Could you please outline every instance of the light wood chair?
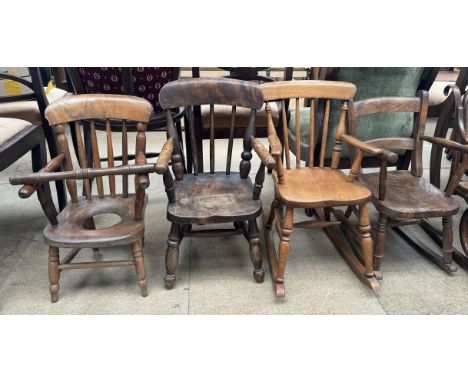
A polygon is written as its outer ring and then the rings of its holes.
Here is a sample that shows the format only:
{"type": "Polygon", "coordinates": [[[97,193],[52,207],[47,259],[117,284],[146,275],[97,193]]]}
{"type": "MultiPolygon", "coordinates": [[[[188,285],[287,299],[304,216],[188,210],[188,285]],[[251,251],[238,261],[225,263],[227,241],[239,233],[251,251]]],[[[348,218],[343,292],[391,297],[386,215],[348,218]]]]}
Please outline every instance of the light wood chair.
{"type": "Polygon", "coordinates": [[[37,173],[25,176],[15,176],[10,178],[10,184],[23,184],[22,192],[23,196],[31,195],[36,188],[47,182],[57,180],[65,180],[71,201],[44,230],[44,238],[49,247],[49,274],[51,301],[58,301],[60,275],[63,270],[128,266],[135,266],[139,284],[143,297],[148,295],[145,267],[142,250],[142,242],[144,235],[144,212],[147,201],[145,190],[149,185],[148,173],[154,172],[154,165],[147,164],[145,155],[146,147],[145,129],[152,113],[152,107],[150,103],[138,97],[117,95],[79,95],[67,97],[52,104],[46,109],[46,118],[56,131],[59,154],[37,173]],[[110,247],[120,245],[133,245],[133,260],[81,262],[71,262],[82,248],[93,248],[96,252],[99,247],[110,247]],[[122,166],[115,166],[110,124],[110,120],[122,120],[122,166]],[[108,164],[107,168],[101,168],[101,163],[95,126],[95,119],[105,120],[108,164]],[[80,168],[74,170],[64,125],[73,123],[77,142],[80,168]],[[126,127],[127,121],[137,122],[136,147],[135,151],[136,165],[128,164],[128,140],[126,127]],[[109,227],[96,229],[93,216],[107,213],[118,214],[122,221],[109,227]],[[83,129],[89,126],[92,146],[92,163],[87,162],[83,136],[83,129]],[[128,175],[135,175],[135,193],[130,193],[128,175]],[[122,193],[116,193],[116,176],[122,176],[122,193]],[[59,248],[72,248],[61,261],[59,257],[59,248]],[[77,179],[83,179],[83,196],[78,195],[77,179]],[[109,194],[105,193],[103,177],[109,176],[109,194]],[[92,195],[92,187],[91,179],[95,180],[98,195],[92,195]],[[63,165],[64,172],[53,172],[63,165]],[[87,124],[82,124],[85,119],[87,124]]]}
{"type": "Polygon", "coordinates": [[[452,218],[457,212],[459,208],[458,202],[451,196],[454,188],[450,186],[444,191],[433,185],[423,176],[423,164],[422,159],[423,141],[447,147],[456,145],[447,140],[426,136],[424,134],[429,102],[428,91],[419,91],[416,97],[384,97],[365,100],[354,103],[350,120],[350,134],[356,134],[355,122],[359,117],[382,113],[386,114],[408,112],[415,113],[412,135],[408,138],[390,137],[370,140],[365,143],[384,149],[393,150],[406,150],[411,152],[411,170],[399,170],[387,171],[387,163],[383,161],[379,172],[361,173],[358,180],[372,190],[372,201],[379,214],[374,256],[374,269],[378,279],[382,279],[381,264],[384,253],[384,249],[387,227],[391,227],[402,236],[413,244],[432,261],[449,273],[456,271],[456,267],[452,264],[452,243],[453,239],[452,226],[452,218]],[[442,256],[434,251],[403,227],[408,225],[422,223],[426,218],[442,218],[442,256]]]}
{"type": "MultiPolygon", "coordinates": [[[[273,174],[275,186],[275,197],[270,210],[264,208],[265,233],[269,263],[276,295],[282,298],[285,294],[285,268],[291,248],[290,240],[293,228],[323,228],[340,253],[359,277],[363,281],[376,293],[379,289],[379,282],[374,278],[373,261],[373,245],[367,204],[371,199],[371,191],[356,180],[364,154],[378,156],[392,162],[397,160],[397,156],[387,151],[373,147],[345,134],[349,104],[357,89],[352,83],[310,80],[312,81],[279,82],[261,85],[265,101],[268,118],[268,130],[271,152],[276,161],[276,168],[273,174]],[[310,140],[308,148],[307,166],[303,167],[299,140],[296,141],[295,169],[291,160],[286,121],[286,103],[295,100],[296,111],[300,109],[300,99],[310,100],[310,140]],[[341,112],[339,122],[334,139],[331,167],[325,165],[330,107],[332,99],[341,103],[341,112]],[[280,100],[284,142],[285,166],[281,157],[282,148],[272,120],[269,102],[280,100]],[[348,176],[338,169],[342,147],[342,141],[360,150],[352,165],[348,176]],[[294,208],[312,208],[318,219],[293,223],[294,208]],[[325,102],[325,112],[322,124],[316,127],[314,105],[325,102]],[[273,226],[280,239],[278,256],[275,251],[272,233],[273,226]],[[353,211],[359,216],[357,228],[349,219],[353,211]],[[363,259],[353,251],[352,245],[362,250],[363,259]],[[346,232],[348,240],[337,229],[336,225],[341,225],[346,232]],[[320,147],[320,155],[316,161],[315,147],[320,147]],[[346,214],[337,207],[347,207],[346,214]],[[321,137],[321,142],[317,143],[315,137],[321,137]],[[337,219],[332,221],[331,214],[337,219]]],[[[295,136],[300,136],[300,115],[299,112],[295,127],[295,136]]]]}
{"type": "Polygon", "coordinates": [[[166,289],[173,288],[176,278],[175,273],[179,256],[179,246],[184,236],[216,236],[241,234],[249,241],[250,256],[254,267],[253,275],[257,282],[263,282],[264,277],[263,260],[256,218],[261,215],[262,207],[260,195],[265,175],[265,167],[272,169],[275,163],[268,151],[255,136],[255,112],[263,106],[262,92],[257,85],[250,82],[231,79],[209,79],[205,78],[180,80],[172,82],[164,87],[160,94],[160,104],[167,109],[186,107],[189,133],[193,139],[200,126],[194,122],[194,107],[202,105],[210,105],[210,159],[209,172],[203,172],[199,160],[198,152],[203,149],[203,145],[198,145],[195,139],[190,140],[194,172],[190,174],[184,174],[178,137],[172,118],[168,110],[167,118],[170,138],[164,146],[156,167],[157,172],[164,175],[164,181],[169,201],[166,215],[172,224],[168,239],[168,246],[166,254],[166,275],[164,279],[166,289]],[[231,110],[231,123],[228,147],[226,171],[215,171],[215,132],[216,124],[215,105],[229,105],[231,110]],[[236,111],[238,107],[249,108],[250,114],[248,124],[244,129],[243,148],[239,172],[231,171],[233,141],[236,122],[236,111]],[[249,175],[251,167],[252,148],[262,161],[253,185],[249,175]],[[233,223],[235,228],[192,229],[192,225],[218,224],[220,223],[233,223]],[[171,157],[173,171],[176,179],[175,183],[168,168],[171,157]]]}

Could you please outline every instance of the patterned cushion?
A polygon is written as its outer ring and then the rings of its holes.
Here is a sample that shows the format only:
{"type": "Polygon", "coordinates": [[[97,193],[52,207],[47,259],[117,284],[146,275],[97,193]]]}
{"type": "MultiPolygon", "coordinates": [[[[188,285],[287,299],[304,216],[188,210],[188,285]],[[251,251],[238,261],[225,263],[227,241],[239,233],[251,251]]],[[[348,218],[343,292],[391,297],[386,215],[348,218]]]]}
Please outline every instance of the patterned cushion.
{"type": "MultiPolygon", "coordinates": [[[[132,77],[134,92],[135,95],[143,98],[149,101],[153,106],[155,114],[163,111],[159,103],[159,94],[160,90],[166,83],[170,82],[172,75],[172,68],[166,67],[138,67],[132,69],[132,77]]],[[[85,89],[87,93],[124,94],[124,88],[122,80],[122,76],[119,68],[115,67],[83,67],[78,69],[85,89]]]]}
{"type": "MultiPolygon", "coordinates": [[[[376,97],[391,96],[415,96],[424,70],[422,67],[355,68],[339,68],[336,80],[354,83],[358,89],[354,101],[376,97]]],[[[412,134],[413,118],[413,113],[384,113],[359,117],[357,121],[357,137],[364,141],[372,139],[388,137],[408,137],[412,134]]],[[[339,117],[340,102],[332,100],[327,141],[327,157],[330,159],[334,142],[334,136],[339,117]]],[[[301,127],[301,142],[308,145],[309,139],[309,120],[310,113],[309,108],[303,108],[300,115],[301,127]]],[[[295,130],[295,110],[291,110],[291,114],[288,127],[293,133],[295,130]]],[[[343,144],[342,158],[348,158],[349,154],[347,145],[343,144]]],[[[305,158],[306,153],[302,152],[300,157],[305,158]]]]}

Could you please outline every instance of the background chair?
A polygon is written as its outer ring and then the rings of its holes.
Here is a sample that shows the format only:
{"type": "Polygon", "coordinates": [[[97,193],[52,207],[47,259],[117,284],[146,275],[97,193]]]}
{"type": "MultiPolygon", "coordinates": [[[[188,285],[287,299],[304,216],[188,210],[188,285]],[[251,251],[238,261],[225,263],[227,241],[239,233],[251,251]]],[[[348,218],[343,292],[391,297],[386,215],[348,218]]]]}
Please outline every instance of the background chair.
{"type": "MultiPolygon", "coordinates": [[[[229,78],[247,81],[251,81],[259,84],[274,81],[271,77],[261,75],[258,73],[268,68],[266,67],[220,67],[230,73],[223,78],[229,78]]],[[[203,139],[209,139],[210,135],[209,127],[210,119],[210,110],[209,105],[203,105],[194,108],[194,121],[201,126],[196,129],[196,133],[195,138],[197,142],[197,146],[201,146],[203,139]]],[[[215,132],[216,138],[229,138],[231,122],[231,108],[227,105],[216,105],[214,111],[217,117],[217,128],[215,132]]],[[[242,138],[244,134],[244,128],[248,123],[250,116],[250,108],[236,108],[236,119],[234,133],[234,138],[242,138]]],[[[256,137],[267,137],[267,122],[265,109],[263,107],[257,112],[256,119],[256,137]]],[[[187,157],[187,171],[191,172],[193,166],[191,160],[190,143],[190,136],[186,129],[185,133],[187,157]]],[[[283,80],[288,81],[292,79],[293,71],[293,67],[285,67],[283,73],[283,80]]],[[[272,102],[271,106],[273,119],[276,125],[279,121],[279,112],[276,104],[272,102]]],[[[198,163],[200,167],[200,171],[203,171],[203,152],[199,151],[198,163]]],[[[192,75],[195,79],[200,77],[200,72],[199,68],[192,68],[192,75]]],[[[185,120],[185,124],[189,123],[185,120]]]]}
{"type": "MultiPolygon", "coordinates": [[[[9,121],[15,124],[15,119],[19,119],[27,121],[33,125],[40,126],[43,131],[43,135],[47,141],[47,145],[49,150],[50,158],[55,158],[58,154],[55,134],[45,117],[45,108],[51,103],[66,96],[68,93],[60,89],[52,88],[46,95],[41,77],[40,68],[34,67],[29,67],[28,71],[30,79],[5,73],[0,73],[0,80],[8,81],[12,81],[25,87],[31,91],[24,94],[0,96],[0,117],[9,118],[9,121]]],[[[63,209],[67,202],[65,188],[63,181],[57,181],[56,186],[59,208],[63,209]]],[[[9,129],[6,125],[7,121],[5,119],[3,129],[9,129]]]]}
{"type": "MultiPolygon", "coordinates": [[[[285,269],[291,246],[291,235],[294,228],[323,228],[337,249],[361,280],[375,292],[379,291],[379,284],[374,276],[372,239],[370,233],[371,227],[366,203],[371,200],[371,192],[355,180],[365,153],[380,157],[391,162],[396,160],[396,155],[384,150],[375,148],[345,134],[349,105],[356,91],[356,87],[350,83],[327,81],[305,81],[267,83],[261,86],[266,104],[271,152],[276,161],[276,170],[273,174],[275,189],[275,197],[270,210],[264,210],[265,234],[270,269],[277,297],[285,297],[285,269]],[[295,100],[296,111],[300,109],[300,99],[311,99],[311,103],[308,129],[311,131],[306,158],[301,157],[300,141],[296,141],[295,169],[291,158],[286,119],[286,101],[295,100]],[[284,152],[286,167],[282,160],[282,150],[271,115],[269,104],[272,101],[280,101],[283,121],[284,152]],[[350,176],[346,175],[338,169],[342,147],[342,141],[357,148],[359,152],[351,167],[350,176]],[[294,223],[294,208],[304,208],[313,209],[318,220],[303,221],[294,223]],[[333,99],[341,103],[341,111],[337,129],[329,129],[331,105],[333,99]],[[333,131],[334,141],[331,166],[326,165],[328,135],[333,131]],[[315,121],[314,106],[319,102],[325,102],[325,113],[322,122],[315,121]],[[273,227],[280,239],[278,254],[276,254],[272,233],[273,227]],[[358,218],[357,228],[349,218],[354,211],[358,218]],[[348,236],[340,235],[336,228],[340,224],[348,236]],[[315,142],[316,131],[320,131],[321,141],[315,142]],[[348,207],[345,214],[338,207],[348,207]],[[354,252],[352,245],[362,253],[354,252]],[[307,164],[303,167],[302,158],[307,164]],[[318,147],[318,156],[314,151],[318,147]],[[332,214],[337,220],[331,219],[332,214]]],[[[295,127],[295,136],[301,136],[300,112],[295,127]]]]}
{"type": "MultiPolygon", "coordinates": [[[[32,158],[32,170],[36,172],[43,168],[47,162],[47,152],[44,135],[41,126],[34,125],[27,121],[16,119],[0,117],[0,171],[4,170],[14,163],[26,153],[31,152],[32,158]]],[[[50,188],[48,183],[37,186],[37,193],[40,204],[49,221],[53,222],[57,213],[54,206],[50,202],[52,199],[50,188]]],[[[23,198],[30,195],[20,191],[19,196],[23,198]]]]}
{"type": "Polygon", "coordinates": [[[258,86],[248,82],[222,78],[218,79],[190,79],[176,81],[166,85],[160,93],[161,106],[167,109],[186,107],[188,124],[187,128],[191,137],[191,150],[194,170],[192,174],[184,174],[178,137],[171,114],[167,112],[170,139],[162,149],[165,154],[161,156],[156,169],[158,173],[164,174],[164,181],[169,201],[167,212],[167,216],[171,224],[166,255],[166,265],[165,288],[172,289],[176,279],[175,273],[178,262],[180,241],[186,236],[216,236],[238,234],[243,234],[249,242],[250,256],[254,266],[254,277],[257,282],[262,282],[264,277],[263,258],[256,219],[261,213],[262,207],[260,196],[265,174],[265,167],[274,168],[274,162],[267,150],[255,136],[255,114],[263,105],[262,93],[258,86]],[[226,170],[222,172],[215,171],[215,132],[216,124],[215,105],[229,105],[232,113],[226,170]],[[197,154],[204,148],[193,138],[200,126],[194,123],[194,106],[210,104],[210,161],[209,172],[203,172],[197,154]],[[244,130],[243,151],[241,155],[240,172],[231,172],[232,151],[237,107],[250,109],[250,117],[247,126],[244,130]],[[262,161],[253,186],[249,176],[253,148],[262,161]],[[192,230],[192,224],[202,225],[234,222],[234,229],[214,229],[192,230]],[[176,179],[174,183],[168,168],[169,161],[172,156],[172,170],[176,179]]]}
{"type": "MultiPolygon", "coordinates": [[[[145,99],[152,104],[154,110],[150,120],[147,126],[147,131],[164,131],[166,128],[166,117],[159,103],[159,93],[164,85],[179,78],[180,72],[180,68],[176,67],[140,67],[136,68],[126,67],[70,67],[66,68],[70,82],[75,94],[122,94],[138,96],[145,99]]],[[[181,136],[181,125],[180,120],[183,114],[178,110],[171,110],[178,131],[181,136]]],[[[91,160],[90,138],[86,130],[85,141],[85,146],[88,156],[88,161],[91,160]]],[[[121,131],[122,127],[118,121],[111,121],[111,131],[121,131]]],[[[96,121],[95,124],[97,130],[106,130],[103,121],[96,121]]],[[[136,125],[128,122],[127,127],[128,132],[136,131],[136,125]]],[[[156,152],[147,152],[147,158],[156,157],[160,154],[156,152]]],[[[121,160],[121,155],[116,154],[114,160],[121,160]]],[[[75,151],[77,150],[77,142],[73,140],[75,151]]],[[[134,159],[132,155],[128,155],[130,160],[134,159]]],[[[104,157],[101,159],[106,162],[107,158],[104,157]]]]}
{"type": "Polygon", "coordinates": [[[39,172],[33,175],[10,177],[10,184],[25,184],[22,190],[24,194],[32,194],[37,187],[49,181],[60,179],[66,182],[71,201],[44,230],[44,238],[49,247],[49,274],[51,301],[55,303],[58,299],[60,273],[64,270],[71,269],[100,268],[122,266],[135,266],[142,295],[147,296],[147,282],[142,250],[142,242],[144,234],[144,212],[147,200],[145,190],[149,184],[148,173],[154,171],[154,165],[146,164],[145,149],[146,142],[145,130],[152,113],[152,107],[150,103],[140,98],[120,95],[80,95],[67,97],[52,104],[46,109],[46,116],[50,124],[56,127],[59,155],[53,159],[39,172]],[[122,141],[124,162],[128,160],[126,120],[137,122],[136,150],[136,165],[126,165],[119,167],[114,166],[112,138],[110,119],[122,120],[122,141]],[[134,261],[121,260],[117,261],[98,261],[77,263],[72,261],[82,248],[93,248],[108,247],[132,244],[134,261]],[[104,119],[106,128],[108,168],[101,168],[101,164],[94,119],[104,119]],[[68,123],[74,123],[79,156],[80,169],[74,170],[64,127],[68,123]],[[109,227],[96,229],[93,216],[106,213],[118,214],[122,221],[109,227]],[[87,162],[82,133],[83,127],[82,120],[90,121],[90,133],[92,145],[92,164],[87,162]],[[135,194],[129,194],[128,175],[135,174],[135,194]],[[116,179],[117,175],[122,175],[122,193],[116,193],[116,179]],[[105,194],[102,176],[109,176],[109,195],[105,194]],[[71,248],[70,252],[60,261],[58,248],[71,248]],[[79,197],[76,179],[83,179],[83,197],[79,197]],[[90,179],[95,178],[98,196],[93,196],[90,179]],[[58,173],[53,171],[63,165],[65,171],[58,173]]]}
{"type": "MultiPolygon", "coordinates": [[[[445,145],[433,145],[431,150],[430,173],[430,181],[435,187],[440,187],[441,183],[441,168],[443,149],[445,147],[450,149],[452,153],[451,158],[451,166],[448,185],[446,189],[454,194],[459,196],[468,202],[468,183],[465,178],[468,174],[468,98],[465,92],[462,99],[462,94],[457,85],[446,87],[445,92],[450,102],[444,108],[437,124],[434,136],[437,141],[445,145]],[[447,137],[451,137],[449,142],[447,137]]],[[[453,259],[466,270],[468,270],[468,207],[464,212],[460,221],[459,229],[460,241],[464,254],[453,248],[453,259]]],[[[442,232],[428,222],[424,221],[422,225],[426,232],[435,240],[437,244],[441,245],[442,232]]]]}
{"type": "MultiPolygon", "coordinates": [[[[381,67],[376,68],[366,67],[346,67],[342,68],[316,68],[310,72],[315,79],[350,82],[356,85],[357,91],[353,100],[357,101],[371,98],[387,96],[415,96],[418,90],[429,90],[437,75],[439,68],[431,68],[415,67],[403,68],[391,67],[387,68],[381,67]]],[[[406,138],[411,137],[413,122],[411,113],[396,113],[387,115],[372,115],[359,119],[357,137],[364,142],[375,138],[396,137],[406,138]],[[373,126],[379,126],[379,130],[372,129],[373,126]]],[[[301,107],[301,113],[300,120],[302,121],[300,145],[302,157],[306,157],[309,138],[308,121],[310,113],[308,106],[308,100],[306,100],[305,107],[301,107]]],[[[334,129],[339,119],[340,111],[340,106],[338,102],[332,102],[330,112],[330,124],[332,128],[328,137],[327,146],[327,155],[331,155],[333,144],[334,129]]],[[[295,153],[295,111],[292,110],[288,115],[288,133],[293,153],[295,153]]],[[[398,152],[399,160],[397,164],[397,168],[408,168],[410,158],[410,154],[403,150],[398,152]]],[[[344,147],[341,155],[340,168],[351,168],[351,159],[347,147],[344,147]]],[[[315,110],[315,119],[319,124],[323,119],[325,103],[316,101],[315,110]]],[[[365,157],[362,163],[362,167],[375,167],[379,165],[379,159],[372,157],[365,157]]],[[[326,156],[326,162],[330,164],[331,156],[326,156]]],[[[316,141],[321,139],[317,136],[316,141]]]]}
{"type": "MultiPolygon", "coordinates": [[[[449,273],[456,271],[456,267],[452,263],[452,217],[457,213],[459,206],[456,200],[450,196],[453,191],[446,189],[444,193],[423,177],[423,167],[422,158],[423,140],[439,145],[444,143],[431,137],[424,136],[429,101],[428,92],[420,91],[417,97],[395,97],[375,98],[354,103],[350,123],[350,133],[354,136],[358,135],[358,121],[360,117],[384,113],[415,113],[414,124],[411,136],[407,138],[398,136],[371,140],[366,142],[374,146],[391,150],[406,150],[411,152],[411,170],[396,170],[387,172],[387,164],[383,162],[379,172],[360,174],[359,181],[372,190],[372,201],[379,214],[374,256],[374,269],[378,279],[382,279],[381,262],[383,257],[386,233],[387,227],[392,227],[402,236],[414,245],[432,261],[449,273]],[[442,218],[442,235],[443,239],[442,256],[431,249],[424,243],[402,228],[407,225],[420,223],[424,218],[442,218]]],[[[374,130],[380,128],[375,125],[374,130]]]]}

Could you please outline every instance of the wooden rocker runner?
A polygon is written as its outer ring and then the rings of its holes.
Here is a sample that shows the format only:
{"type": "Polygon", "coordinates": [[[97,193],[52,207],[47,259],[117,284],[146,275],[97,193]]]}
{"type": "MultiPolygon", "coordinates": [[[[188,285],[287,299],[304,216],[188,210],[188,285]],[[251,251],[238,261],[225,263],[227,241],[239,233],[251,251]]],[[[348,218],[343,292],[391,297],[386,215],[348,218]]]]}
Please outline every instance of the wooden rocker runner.
{"type": "MultiPolygon", "coordinates": [[[[275,187],[275,197],[270,210],[264,208],[265,235],[270,269],[275,290],[277,297],[285,297],[285,268],[291,248],[290,238],[294,228],[323,228],[339,252],[360,279],[376,293],[379,289],[379,284],[374,275],[373,264],[373,243],[367,205],[372,196],[371,191],[356,180],[364,154],[376,156],[385,161],[393,162],[397,160],[396,154],[371,146],[345,134],[345,127],[348,116],[348,107],[357,89],[352,83],[321,81],[295,81],[270,83],[261,85],[265,101],[268,118],[268,130],[271,153],[277,163],[273,176],[275,187]],[[296,160],[294,169],[291,162],[286,119],[286,103],[295,98],[296,110],[299,110],[301,98],[311,100],[310,133],[308,167],[302,167],[300,153],[300,139],[296,140],[296,160]],[[330,108],[330,100],[339,100],[341,104],[341,111],[333,147],[331,167],[325,166],[330,108]],[[357,148],[359,153],[353,163],[349,177],[338,169],[343,140],[347,144],[357,148]],[[284,150],[286,169],[282,160],[282,146],[273,124],[269,105],[269,101],[279,101],[282,119],[284,150]],[[309,208],[314,210],[317,220],[294,223],[294,208],[309,208]],[[325,102],[325,113],[322,117],[322,123],[316,123],[318,119],[315,112],[318,102],[325,102]],[[280,239],[278,255],[275,250],[272,233],[272,229],[276,230],[280,239]],[[354,225],[349,219],[352,212],[356,212],[358,219],[358,226],[354,225]],[[348,207],[346,214],[337,207],[348,207]],[[314,150],[320,150],[318,161],[314,150]],[[339,230],[337,226],[342,226],[343,232],[339,230]],[[315,137],[322,137],[320,141],[315,137]]],[[[295,137],[300,137],[300,113],[296,113],[295,137]]]]}
{"type": "MultiPolygon", "coordinates": [[[[468,97],[466,92],[462,98],[459,87],[450,84],[445,90],[445,94],[449,96],[448,101],[442,112],[437,124],[434,135],[438,144],[432,146],[431,152],[430,173],[430,179],[432,184],[437,187],[440,187],[441,179],[441,161],[444,147],[451,151],[451,168],[449,177],[449,181],[446,187],[446,193],[452,193],[461,197],[468,203],[468,181],[465,179],[468,174],[468,97]],[[446,139],[449,128],[452,128],[450,140],[446,139]]],[[[452,257],[463,269],[468,270],[468,208],[466,208],[461,218],[459,228],[460,241],[464,254],[453,247],[452,257]]],[[[422,227],[440,247],[442,244],[442,232],[427,221],[422,221],[422,227]]]]}
{"type": "Polygon", "coordinates": [[[147,164],[145,155],[146,143],[145,130],[152,113],[152,107],[149,102],[137,97],[118,95],[78,95],[64,98],[55,102],[48,107],[45,114],[47,119],[55,128],[60,155],[53,159],[39,172],[31,175],[10,177],[10,183],[15,185],[24,184],[19,193],[22,198],[28,197],[47,182],[59,180],[65,180],[71,200],[58,215],[52,201],[40,202],[50,222],[44,230],[44,238],[49,247],[49,260],[48,265],[51,301],[57,302],[59,294],[59,280],[62,270],[130,266],[135,267],[142,296],[147,296],[147,281],[142,249],[142,244],[144,233],[144,212],[147,200],[145,190],[149,185],[148,173],[155,171],[155,165],[147,164]],[[133,260],[78,262],[72,262],[82,248],[93,248],[96,253],[99,247],[121,246],[119,245],[131,245],[133,250],[133,260]],[[110,123],[110,119],[122,121],[122,166],[115,166],[110,123]],[[102,168],[94,120],[104,119],[106,127],[108,168],[102,168]],[[73,169],[72,160],[65,132],[65,124],[74,123],[79,157],[80,169],[73,169]],[[135,151],[136,165],[128,164],[128,144],[126,121],[137,122],[136,147],[135,151]],[[96,229],[93,216],[106,213],[118,214],[122,221],[110,227],[96,229]],[[91,137],[92,164],[87,162],[82,128],[89,128],[91,137]],[[129,193],[128,175],[134,175],[135,193],[129,193]],[[105,194],[102,176],[108,176],[110,195],[105,194]],[[122,192],[118,194],[116,190],[116,176],[122,176],[122,192]],[[76,179],[83,179],[83,196],[78,196],[78,189],[76,179]],[[70,248],[69,253],[60,260],[58,248],[70,248]],[[95,180],[98,195],[92,196],[91,179],[95,180]],[[81,124],[84,119],[88,124],[81,124]],[[54,171],[63,168],[61,172],[54,171]]]}

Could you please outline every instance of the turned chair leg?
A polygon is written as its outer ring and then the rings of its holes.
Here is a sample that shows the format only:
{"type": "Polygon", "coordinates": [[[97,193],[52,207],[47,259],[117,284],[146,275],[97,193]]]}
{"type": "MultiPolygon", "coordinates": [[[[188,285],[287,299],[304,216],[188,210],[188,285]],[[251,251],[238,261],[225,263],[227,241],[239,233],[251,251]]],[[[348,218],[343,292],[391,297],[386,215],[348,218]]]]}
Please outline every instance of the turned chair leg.
{"type": "Polygon", "coordinates": [[[145,267],[142,249],[142,243],[141,239],[133,243],[133,251],[134,261],[136,272],[138,278],[139,286],[141,290],[142,297],[147,297],[148,293],[145,267]]]}
{"type": "Polygon", "coordinates": [[[279,253],[278,266],[277,273],[275,279],[275,283],[276,293],[277,297],[285,297],[285,292],[284,277],[287,260],[290,252],[291,247],[290,242],[290,236],[292,232],[293,224],[293,215],[294,209],[290,207],[287,207],[281,224],[281,234],[279,248],[279,253]]]}
{"type": "Polygon", "coordinates": [[[359,230],[361,234],[361,248],[363,253],[365,270],[365,276],[369,278],[374,277],[373,258],[373,243],[371,235],[371,228],[369,216],[367,207],[367,203],[359,206],[359,230]]]}
{"type": "Polygon", "coordinates": [[[442,259],[444,264],[452,264],[453,240],[453,230],[452,228],[453,224],[453,220],[452,215],[448,217],[443,217],[442,220],[442,259]]]}
{"type": "Polygon", "coordinates": [[[265,272],[262,266],[263,260],[263,255],[260,242],[258,226],[257,225],[256,219],[254,219],[249,221],[248,235],[249,247],[250,254],[251,260],[254,266],[254,270],[253,272],[254,278],[257,283],[263,283],[264,279],[265,272]]]}
{"type": "Polygon", "coordinates": [[[276,210],[279,206],[280,204],[278,200],[274,199],[271,205],[270,212],[268,219],[265,225],[267,229],[271,229],[273,223],[275,218],[276,210]]]}
{"type": "Polygon", "coordinates": [[[464,252],[465,252],[466,256],[468,256],[468,210],[467,208],[464,212],[460,221],[459,231],[460,241],[462,247],[464,252]]]}
{"type": "Polygon", "coordinates": [[[377,232],[374,253],[374,269],[376,278],[380,281],[383,277],[380,270],[381,266],[381,262],[384,254],[384,250],[386,234],[387,225],[388,217],[380,213],[377,226],[377,232]]]}
{"type": "Polygon", "coordinates": [[[60,285],[59,284],[60,272],[58,268],[59,264],[59,249],[56,247],[50,246],[48,256],[48,270],[50,286],[49,287],[51,298],[51,302],[54,303],[58,301],[58,297],[60,285]]]}
{"type": "Polygon", "coordinates": [[[166,272],[164,279],[165,289],[173,289],[176,280],[175,271],[178,264],[179,256],[179,246],[181,239],[180,228],[179,224],[172,223],[169,235],[168,236],[166,256],[165,260],[166,272]]]}

